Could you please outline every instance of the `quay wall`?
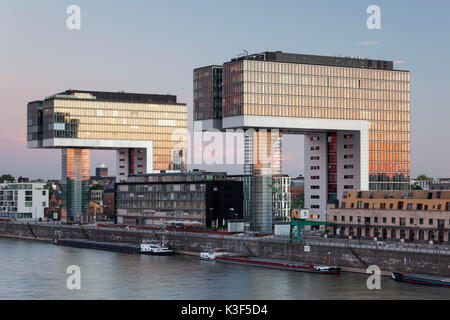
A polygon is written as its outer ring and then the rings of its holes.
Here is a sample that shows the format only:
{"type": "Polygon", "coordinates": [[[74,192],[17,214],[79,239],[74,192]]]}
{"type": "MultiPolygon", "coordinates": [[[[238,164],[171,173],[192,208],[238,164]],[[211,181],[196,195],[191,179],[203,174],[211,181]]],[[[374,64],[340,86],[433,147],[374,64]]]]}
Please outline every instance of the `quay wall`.
{"type": "Polygon", "coordinates": [[[232,252],[244,255],[275,259],[308,262],[316,264],[326,264],[330,263],[344,268],[344,270],[364,272],[369,265],[378,265],[385,275],[393,271],[408,273],[416,273],[437,275],[450,277],[450,250],[445,248],[423,249],[405,246],[395,247],[379,246],[341,241],[334,239],[307,240],[303,243],[288,243],[285,239],[240,237],[182,232],[177,232],[123,229],[113,227],[109,228],[86,227],[52,224],[0,222],[0,236],[49,241],[57,237],[72,239],[86,239],[109,242],[139,243],[143,240],[154,239],[169,243],[173,249],[182,253],[197,253],[206,248],[225,248],[232,252]]]}

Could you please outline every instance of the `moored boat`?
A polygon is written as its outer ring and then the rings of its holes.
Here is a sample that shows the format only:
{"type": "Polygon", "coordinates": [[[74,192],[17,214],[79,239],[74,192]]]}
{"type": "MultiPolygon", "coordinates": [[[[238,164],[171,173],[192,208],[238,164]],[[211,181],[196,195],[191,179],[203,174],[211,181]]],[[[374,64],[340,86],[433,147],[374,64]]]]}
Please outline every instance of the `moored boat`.
{"type": "Polygon", "coordinates": [[[397,281],[418,284],[436,286],[442,287],[446,287],[450,288],[450,278],[446,278],[442,277],[429,275],[413,274],[407,274],[395,272],[392,273],[392,278],[397,281]]]}
{"type": "Polygon", "coordinates": [[[161,243],[141,243],[140,247],[140,251],[142,254],[157,255],[169,255],[173,254],[173,250],[169,249],[168,247],[161,243]]]}
{"type": "Polygon", "coordinates": [[[221,248],[210,249],[212,248],[204,250],[200,254],[200,258],[201,260],[214,261],[218,257],[228,256],[232,255],[231,251],[230,253],[227,249],[221,248]]]}
{"type": "Polygon", "coordinates": [[[341,269],[342,268],[334,266],[316,265],[299,262],[291,261],[285,261],[272,259],[268,259],[249,257],[239,257],[223,256],[215,257],[215,261],[220,262],[254,266],[279,269],[283,270],[304,272],[324,274],[339,274],[341,269]]]}

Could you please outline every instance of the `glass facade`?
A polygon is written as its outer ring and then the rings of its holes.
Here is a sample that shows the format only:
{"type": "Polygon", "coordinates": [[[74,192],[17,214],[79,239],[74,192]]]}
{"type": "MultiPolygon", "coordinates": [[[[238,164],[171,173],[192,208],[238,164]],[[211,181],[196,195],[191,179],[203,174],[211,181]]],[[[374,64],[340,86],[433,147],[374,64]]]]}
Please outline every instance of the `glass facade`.
{"type": "Polygon", "coordinates": [[[225,63],[223,67],[223,117],[246,115],[332,119],[369,120],[369,169],[370,189],[405,189],[409,188],[410,163],[410,72],[386,69],[373,69],[357,67],[347,67],[264,61],[243,59],[225,63]]]}
{"type": "Polygon", "coordinates": [[[62,205],[63,209],[63,220],[72,221],[87,221],[87,214],[89,205],[90,195],[89,185],[90,181],[90,149],[67,148],[69,149],[62,149],[62,181],[63,201],[62,205]]]}
{"type": "MultiPolygon", "coordinates": [[[[183,104],[158,104],[123,102],[87,100],[72,98],[71,99],[54,97],[43,102],[42,119],[43,129],[42,136],[44,140],[56,138],[118,140],[136,140],[153,141],[153,170],[168,170],[173,168],[173,150],[180,143],[171,138],[174,132],[182,133],[182,129],[187,129],[187,106],[183,104]]],[[[28,111],[29,122],[37,121],[34,109],[30,107],[28,111]]],[[[28,140],[35,140],[35,136],[29,129],[28,140]]],[[[29,126],[34,125],[30,122],[29,126]]]]}
{"type": "Polygon", "coordinates": [[[213,119],[222,119],[222,66],[209,66],[194,70],[194,120],[213,119]]]}
{"type": "Polygon", "coordinates": [[[185,157],[187,126],[187,104],[177,103],[176,96],[170,95],[139,94],[133,93],[68,90],[48,97],[42,101],[29,102],[27,108],[27,136],[28,146],[32,148],[62,148],[62,176],[64,192],[63,212],[69,221],[85,221],[88,210],[89,193],[86,187],[90,176],[90,149],[102,149],[117,150],[117,177],[125,179],[130,174],[169,170],[185,170],[185,157]]]}
{"type": "Polygon", "coordinates": [[[231,219],[242,218],[242,182],[227,177],[225,173],[214,173],[197,171],[199,172],[168,173],[130,176],[127,182],[116,184],[116,199],[118,223],[133,224],[162,227],[171,224],[193,225],[201,227],[223,226],[223,219],[231,219]]]}

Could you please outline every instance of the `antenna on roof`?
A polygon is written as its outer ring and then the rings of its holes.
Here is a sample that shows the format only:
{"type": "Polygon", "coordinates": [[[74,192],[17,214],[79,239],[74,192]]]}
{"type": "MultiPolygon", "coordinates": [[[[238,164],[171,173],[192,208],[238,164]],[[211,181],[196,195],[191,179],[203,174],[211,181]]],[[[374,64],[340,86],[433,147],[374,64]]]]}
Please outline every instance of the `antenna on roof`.
{"type": "Polygon", "coordinates": [[[235,56],[238,58],[246,56],[248,57],[248,51],[244,49],[243,48],[244,53],[241,53],[235,56]]]}

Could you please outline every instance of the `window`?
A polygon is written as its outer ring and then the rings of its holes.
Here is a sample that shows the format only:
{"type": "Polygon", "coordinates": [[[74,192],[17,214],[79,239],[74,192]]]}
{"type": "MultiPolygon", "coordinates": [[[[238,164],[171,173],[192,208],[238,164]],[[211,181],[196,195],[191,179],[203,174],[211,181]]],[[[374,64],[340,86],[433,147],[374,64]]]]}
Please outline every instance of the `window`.
{"type": "Polygon", "coordinates": [[[352,149],[354,145],[352,144],[347,144],[349,145],[344,145],[344,149],[352,149]]]}
{"type": "Polygon", "coordinates": [[[380,205],[380,209],[382,209],[382,210],[386,208],[386,203],[381,203],[380,205]]]}
{"type": "Polygon", "coordinates": [[[419,224],[422,225],[424,224],[424,219],[423,218],[419,218],[419,224]]]}
{"type": "Polygon", "coordinates": [[[342,207],[344,210],[346,207],[346,202],[342,202],[341,208],[342,207]]]}
{"type": "Polygon", "coordinates": [[[429,221],[429,225],[433,225],[433,219],[430,218],[429,221]]]}
{"type": "Polygon", "coordinates": [[[358,201],[357,204],[357,208],[360,209],[362,208],[362,201],[358,201]]]}
{"type": "Polygon", "coordinates": [[[400,218],[400,226],[405,226],[406,225],[405,218],[401,217],[403,218],[400,218]]]}
{"type": "Polygon", "coordinates": [[[352,185],[344,185],[344,189],[354,189],[354,186],[352,185]]]}
{"type": "Polygon", "coordinates": [[[42,202],[42,206],[45,207],[46,207],[46,202],[42,202]]]}
{"type": "Polygon", "coordinates": [[[352,179],[355,177],[352,175],[344,175],[344,179],[352,179]]]}
{"type": "Polygon", "coordinates": [[[311,160],[318,160],[321,158],[318,156],[311,156],[311,160]]]}
{"type": "Polygon", "coordinates": [[[413,204],[412,203],[408,203],[407,206],[407,210],[412,210],[413,204]]]}
{"type": "Polygon", "coordinates": [[[311,180],[318,180],[321,178],[318,176],[311,176],[311,180]]]}
{"type": "Polygon", "coordinates": [[[378,223],[378,217],[374,217],[374,223],[378,223]]]}
{"type": "Polygon", "coordinates": [[[410,218],[410,224],[413,225],[414,223],[414,218],[410,218]]]}
{"type": "Polygon", "coordinates": [[[345,222],[345,216],[341,216],[341,221],[344,222],[345,222]]]}
{"type": "Polygon", "coordinates": [[[311,199],[320,199],[320,196],[318,195],[311,195],[311,199]]]}
{"type": "Polygon", "coordinates": [[[320,189],[320,186],[316,185],[312,185],[311,188],[312,189],[320,189]]]}
{"type": "Polygon", "coordinates": [[[417,210],[422,210],[423,206],[421,203],[418,203],[416,207],[417,210]]]}
{"type": "Polygon", "coordinates": [[[337,217],[336,214],[333,218],[334,221],[337,221],[337,217]]]}
{"type": "Polygon", "coordinates": [[[309,149],[313,151],[320,150],[320,147],[318,146],[313,146],[309,149]]]}
{"type": "Polygon", "coordinates": [[[320,166],[311,166],[311,170],[319,170],[320,168],[320,166]]]}
{"type": "Polygon", "coordinates": [[[391,220],[391,223],[395,224],[396,223],[396,219],[394,216],[391,220]]]}
{"type": "Polygon", "coordinates": [[[354,135],[352,134],[346,134],[345,136],[344,134],[344,139],[349,139],[354,137],[354,135]]]}
{"type": "Polygon", "coordinates": [[[319,141],[320,139],[320,137],[318,136],[313,136],[315,137],[311,137],[310,140],[311,141],[319,141]]]}
{"type": "Polygon", "coordinates": [[[314,209],[320,209],[320,205],[311,205],[311,208],[314,209]]]}
{"type": "Polygon", "coordinates": [[[361,216],[358,216],[357,218],[357,222],[360,223],[361,223],[361,216]]]}
{"type": "Polygon", "coordinates": [[[350,216],[349,218],[350,222],[353,222],[353,216],[350,216]]]}
{"type": "Polygon", "coordinates": [[[344,169],[353,169],[354,167],[354,165],[344,165],[344,169]]]}
{"type": "Polygon", "coordinates": [[[353,154],[346,154],[348,155],[344,155],[344,159],[353,159],[354,158],[353,154]]]}
{"type": "Polygon", "coordinates": [[[385,217],[382,218],[383,223],[386,223],[387,222],[387,218],[385,217]]]}

